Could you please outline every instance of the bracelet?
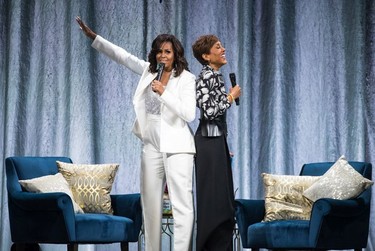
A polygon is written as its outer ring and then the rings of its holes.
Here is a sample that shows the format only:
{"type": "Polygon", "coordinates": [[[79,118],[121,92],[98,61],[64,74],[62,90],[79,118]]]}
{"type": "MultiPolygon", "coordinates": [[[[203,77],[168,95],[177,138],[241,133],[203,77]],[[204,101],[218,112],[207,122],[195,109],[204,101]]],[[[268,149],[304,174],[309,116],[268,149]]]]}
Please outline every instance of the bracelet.
{"type": "Polygon", "coordinates": [[[234,98],[232,94],[228,94],[228,97],[232,98],[231,99],[231,103],[234,102],[234,98]]]}

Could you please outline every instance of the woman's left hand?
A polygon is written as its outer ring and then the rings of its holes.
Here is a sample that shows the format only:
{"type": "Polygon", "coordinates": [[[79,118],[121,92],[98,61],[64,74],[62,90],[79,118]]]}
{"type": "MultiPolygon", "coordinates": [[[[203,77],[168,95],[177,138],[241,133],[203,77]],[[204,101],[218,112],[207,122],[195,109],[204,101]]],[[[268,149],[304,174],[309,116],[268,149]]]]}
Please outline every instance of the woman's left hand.
{"type": "Polygon", "coordinates": [[[81,19],[78,15],[76,18],[77,23],[79,24],[80,28],[84,33],[87,37],[90,37],[93,41],[96,38],[97,34],[90,29],[81,19]]]}
{"type": "Polygon", "coordinates": [[[157,80],[153,80],[151,86],[153,91],[159,94],[160,95],[162,95],[165,89],[165,87],[161,82],[157,80]]]}

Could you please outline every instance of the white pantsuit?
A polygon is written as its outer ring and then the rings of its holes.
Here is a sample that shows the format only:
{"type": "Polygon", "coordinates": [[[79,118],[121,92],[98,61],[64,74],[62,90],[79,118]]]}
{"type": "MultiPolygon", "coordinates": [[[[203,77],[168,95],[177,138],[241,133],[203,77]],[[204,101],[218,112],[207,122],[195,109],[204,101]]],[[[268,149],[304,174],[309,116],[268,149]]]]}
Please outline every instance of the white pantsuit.
{"type": "Polygon", "coordinates": [[[164,183],[164,176],[167,180],[169,194],[172,205],[172,209],[174,221],[174,250],[190,250],[190,246],[192,235],[194,219],[194,215],[192,189],[192,176],[193,166],[188,164],[193,161],[194,154],[185,154],[181,153],[171,154],[161,153],[155,149],[152,145],[145,145],[142,155],[141,184],[141,189],[143,209],[145,236],[146,246],[146,250],[161,250],[160,238],[161,234],[162,201],[164,183]]]}
{"type": "Polygon", "coordinates": [[[195,86],[195,76],[189,72],[185,70],[177,77],[172,74],[164,92],[158,99],[160,100],[160,115],[156,116],[147,114],[145,105],[146,89],[157,75],[148,71],[149,63],[134,56],[125,50],[111,43],[98,35],[92,44],[94,48],[141,76],[133,99],[133,103],[136,115],[133,131],[143,142],[141,162],[141,196],[146,246],[146,251],[161,251],[161,224],[163,195],[165,181],[167,181],[169,194],[172,207],[174,222],[174,251],[187,251],[191,249],[191,243],[194,221],[194,210],[192,190],[193,168],[195,149],[194,137],[188,123],[194,120],[196,111],[195,86]]]}

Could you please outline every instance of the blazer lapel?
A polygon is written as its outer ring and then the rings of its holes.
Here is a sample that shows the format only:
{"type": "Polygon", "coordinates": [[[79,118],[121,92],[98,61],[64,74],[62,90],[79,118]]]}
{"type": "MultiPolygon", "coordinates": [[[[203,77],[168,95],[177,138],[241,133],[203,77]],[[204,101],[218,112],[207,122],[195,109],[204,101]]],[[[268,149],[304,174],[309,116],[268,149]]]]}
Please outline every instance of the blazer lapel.
{"type": "Polygon", "coordinates": [[[135,93],[134,97],[134,101],[136,101],[136,102],[142,99],[142,95],[144,94],[147,87],[151,84],[152,80],[156,77],[157,73],[153,73],[155,74],[145,74],[145,75],[142,79],[141,77],[140,83],[135,93]]]}

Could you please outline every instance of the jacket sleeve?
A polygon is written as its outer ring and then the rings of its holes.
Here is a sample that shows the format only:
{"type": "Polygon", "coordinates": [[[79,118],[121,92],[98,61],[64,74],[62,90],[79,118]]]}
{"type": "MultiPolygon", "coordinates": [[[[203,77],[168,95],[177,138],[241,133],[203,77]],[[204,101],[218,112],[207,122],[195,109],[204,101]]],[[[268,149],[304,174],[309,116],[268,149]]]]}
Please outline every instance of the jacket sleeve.
{"type": "Polygon", "coordinates": [[[200,77],[197,82],[196,93],[197,105],[203,112],[204,117],[207,119],[212,120],[222,115],[231,107],[231,103],[229,102],[222,77],[220,78],[217,73],[215,73],[211,70],[206,70],[201,73],[200,77]]]}
{"type": "Polygon", "coordinates": [[[116,62],[125,66],[134,72],[140,75],[144,72],[145,68],[149,67],[149,63],[135,56],[128,52],[124,49],[110,42],[99,35],[98,34],[92,44],[93,49],[94,48],[98,51],[104,54],[116,62]]]}

